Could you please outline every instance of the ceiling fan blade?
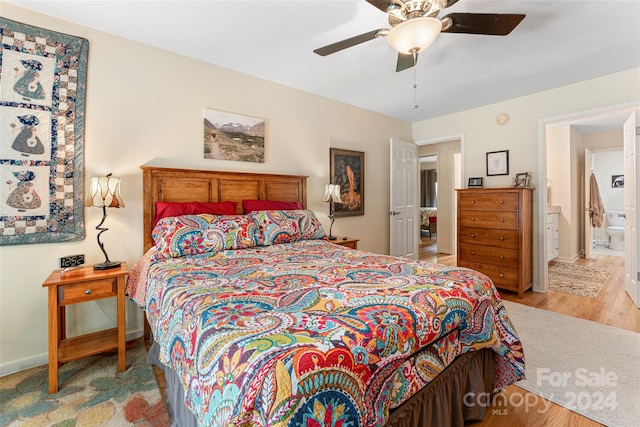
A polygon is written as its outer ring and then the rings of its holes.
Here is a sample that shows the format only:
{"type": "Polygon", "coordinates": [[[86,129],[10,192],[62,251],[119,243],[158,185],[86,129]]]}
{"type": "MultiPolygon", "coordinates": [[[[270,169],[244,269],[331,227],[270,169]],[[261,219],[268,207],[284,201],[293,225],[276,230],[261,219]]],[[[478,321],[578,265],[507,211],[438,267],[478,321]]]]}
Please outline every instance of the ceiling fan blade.
{"type": "MultiPolygon", "coordinates": [[[[415,65],[413,55],[411,54],[405,54],[399,53],[397,63],[396,72],[399,72],[412,67],[415,65]]],[[[415,60],[417,63],[417,56],[418,54],[416,52],[416,56],[415,60]]]]}
{"type": "Polygon", "coordinates": [[[444,24],[448,17],[453,24],[448,28],[441,32],[454,33],[493,35],[503,36],[507,35],[524,19],[525,15],[521,14],[491,14],[469,13],[453,13],[441,18],[444,24]]]}
{"type": "Polygon", "coordinates": [[[398,4],[398,1],[384,0],[365,0],[369,3],[380,10],[386,13],[388,9],[389,5],[394,3],[398,4]]]}
{"type": "Polygon", "coordinates": [[[349,38],[314,50],[313,52],[321,56],[325,56],[362,43],[376,38],[378,34],[381,30],[378,29],[349,38]]]}

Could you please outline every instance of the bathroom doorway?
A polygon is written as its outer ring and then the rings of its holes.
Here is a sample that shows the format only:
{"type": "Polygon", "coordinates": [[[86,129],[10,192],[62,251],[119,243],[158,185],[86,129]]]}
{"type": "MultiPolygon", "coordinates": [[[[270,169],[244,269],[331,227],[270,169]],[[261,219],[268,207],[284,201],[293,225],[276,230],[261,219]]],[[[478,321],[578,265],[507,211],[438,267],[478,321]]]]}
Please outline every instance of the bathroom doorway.
{"type": "MultiPolygon", "coordinates": [[[[591,167],[585,168],[584,148],[590,148],[597,152],[614,152],[620,149],[620,140],[624,146],[628,134],[626,122],[630,121],[629,117],[638,109],[638,105],[627,105],[586,113],[582,113],[540,121],[541,133],[540,146],[543,156],[539,171],[542,178],[547,180],[546,190],[539,193],[539,203],[549,209],[560,210],[558,226],[560,233],[564,232],[564,237],[560,238],[560,254],[552,261],[574,263],[583,256],[584,250],[599,239],[606,245],[611,245],[611,236],[607,235],[606,218],[601,231],[594,230],[594,239],[585,239],[584,214],[586,194],[588,190],[585,182],[591,171],[591,167]],[[565,166],[559,167],[558,160],[565,166]],[[557,203],[562,206],[552,206],[557,203]]],[[[637,194],[636,182],[625,182],[623,177],[628,163],[625,159],[620,172],[607,172],[605,178],[600,178],[598,183],[601,189],[613,189],[623,186],[622,196],[627,210],[627,196],[623,192],[637,194]]],[[[550,253],[549,236],[549,214],[540,216],[540,226],[548,231],[541,243],[539,254],[542,259],[550,253]]],[[[622,277],[627,277],[627,254],[636,253],[638,245],[633,241],[630,252],[621,250],[614,255],[622,260],[620,268],[622,277]]],[[[538,291],[547,292],[548,264],[540,262],[538,291]]],[[[615,298],[626,299],[624,284],[613,288],[621,295],[615,298]]],[[[606,254],[594,254],[594,261],[603,257],[610,257],[609,247],[606,254]]],[[[584,259],[580,263],[591,261],[584,259]]]]}
{"type": "MultiPolygon", "coordinates": [[[[623,173],[624,165],[624,154],[621,140],[621,146],[601,149],[585,149],[585,171],[590,175],[588,179],[595,180],[604,213],[600,227],[594,226],[593,222],[585,220],[587,228],[585,232],[585,258],[590,259],[591,253],[596,254],[624,257],[624,177],[623,173]]],[[[589,192],[585,190],[585,206],[589,205],[589,192]]]]}

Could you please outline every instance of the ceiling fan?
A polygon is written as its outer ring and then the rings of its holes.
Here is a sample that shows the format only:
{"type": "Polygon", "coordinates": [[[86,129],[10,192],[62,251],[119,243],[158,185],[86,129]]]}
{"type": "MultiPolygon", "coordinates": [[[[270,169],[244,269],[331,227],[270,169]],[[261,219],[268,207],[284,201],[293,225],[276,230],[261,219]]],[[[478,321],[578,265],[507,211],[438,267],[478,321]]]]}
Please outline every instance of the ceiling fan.
{"type": "Polygon", "coordinates": [[[392,28],[377,29],[313,50],[317,55],[325,56],[376,38],[387,37],[388,42],[399,52],[396,71],[401,71],[414,66],[417,60],[417,54],[428,47],[441,32],[506,36],[525,18],[524,14],[463,13],[452,13],[440,18],[436,18],[440,11],[455,4],[459,0],[365,0],[370,4],[388,14],[388,21],[392,28]]]}

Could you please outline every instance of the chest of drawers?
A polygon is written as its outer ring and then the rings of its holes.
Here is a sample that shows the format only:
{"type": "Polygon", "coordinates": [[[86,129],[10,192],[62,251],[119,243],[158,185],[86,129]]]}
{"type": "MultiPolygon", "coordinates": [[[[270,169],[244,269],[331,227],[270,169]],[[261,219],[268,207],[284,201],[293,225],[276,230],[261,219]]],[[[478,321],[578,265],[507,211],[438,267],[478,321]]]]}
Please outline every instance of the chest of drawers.
{"type": "Polygon", "coordinates": [[[483,189],[467,189],[457,190],[457,201],[458,205],[457,216],[457,265],[477,270],[489,276],[497,288],[517,292],[520,298],[532,285],[532,188],[485,188],[483,189]]]}

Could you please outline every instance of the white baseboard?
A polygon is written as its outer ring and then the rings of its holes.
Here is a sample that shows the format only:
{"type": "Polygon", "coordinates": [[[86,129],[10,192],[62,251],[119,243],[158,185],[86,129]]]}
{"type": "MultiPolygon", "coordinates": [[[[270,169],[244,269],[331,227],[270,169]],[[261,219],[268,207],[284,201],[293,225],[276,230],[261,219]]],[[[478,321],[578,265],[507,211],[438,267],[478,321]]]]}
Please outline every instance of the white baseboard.
{"type": "Polygon", "coordinates": [[[580,254],[578,254],[571,258],[562,257],[558,257],[553,260],[553,261],[565,263],[574,263],[580,258],[580,254]]]}
{"type": "MultiPolygon", "coordinates": [[[[4,364],[0,364],[0,377],[1,377],[32,368],[48,364],[48,352],[45,353],[26,358],[16,361],[4,364]]],[[[142,329],[137,329],[126,334],[126,340],[129,341],[140,337],[144,334],[142,329]]]]}

